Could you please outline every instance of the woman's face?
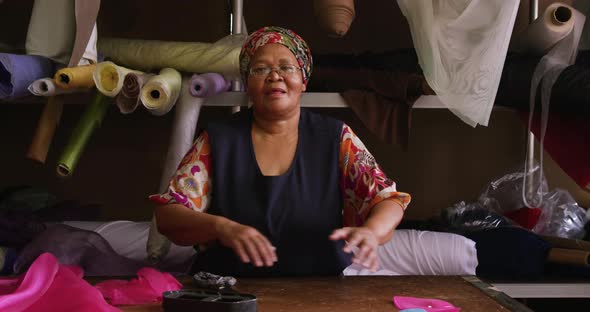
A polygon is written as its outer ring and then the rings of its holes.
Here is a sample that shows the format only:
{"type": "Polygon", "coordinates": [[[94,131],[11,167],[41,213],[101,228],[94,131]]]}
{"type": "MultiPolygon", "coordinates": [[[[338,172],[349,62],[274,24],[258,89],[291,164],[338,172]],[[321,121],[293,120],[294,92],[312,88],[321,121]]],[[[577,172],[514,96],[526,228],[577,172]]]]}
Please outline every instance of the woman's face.
{"type": "Polygon", "coordinates": [[[257,113],[273,114],[277,117],[288,114],[296,109],[299,109],[301,93],[306,90],[306,86],[303,84],[302,73],[296,58],[290,50],[281,44],[268,44],[261,47],[257,50],[250,63],[250,68],[260,73],[262,68],[272,68],[273,70],[267,75],[261,75],[249,74],[247,85],[247,92],[257,113]],[[294,65],[296,69],[293,73],[279,72],[279,68],[287,68],[294,65]]]}

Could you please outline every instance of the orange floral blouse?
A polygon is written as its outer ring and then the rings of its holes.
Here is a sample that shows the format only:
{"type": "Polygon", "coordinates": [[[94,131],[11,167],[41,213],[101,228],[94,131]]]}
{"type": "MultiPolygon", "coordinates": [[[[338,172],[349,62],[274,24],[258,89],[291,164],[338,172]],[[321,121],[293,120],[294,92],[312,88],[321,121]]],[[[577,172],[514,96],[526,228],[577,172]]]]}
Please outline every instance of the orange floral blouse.
{"type": "MultiPolygon", "coordinates": [[[[376,161],[350,127],[344,124],[342,129],[340,149],[339,165],[341,173],[341,186],[343,198],[343,226],[358,226],[362,225],[373,207],[378,203],[384,200],[392,200],[398,202],[405,210],[412,197],[408,193],[398,192],[394,181],[386,177],[376,161]]],[[[179,165],[177,170],[170,182],[167,192],[149,196],[150,200],[160,204],[167,204],[178,203],[196,211],[205,212],[211,203],[210,144],[207,132],[202,132],[196,140],[179,165]]]]}

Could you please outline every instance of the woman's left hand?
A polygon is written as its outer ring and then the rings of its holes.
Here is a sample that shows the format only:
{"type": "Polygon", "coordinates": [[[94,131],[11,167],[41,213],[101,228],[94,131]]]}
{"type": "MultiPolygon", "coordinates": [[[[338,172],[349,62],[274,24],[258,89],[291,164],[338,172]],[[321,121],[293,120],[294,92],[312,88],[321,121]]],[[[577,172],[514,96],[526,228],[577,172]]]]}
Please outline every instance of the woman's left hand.
{"type": "Polygon", "coordinates": [[[344,239],[347,243],[343,250],[344,252],[349,253],[353,252],[354,247],[358,248],[353,257],[353,262],[360,264],[374,271],[378,270],[378,259],[377,254],[378,240],[376,234],[370,229],[366,227],[344,227],[333,231],[329,238],[332,240],[337,240],[344,239]]]}

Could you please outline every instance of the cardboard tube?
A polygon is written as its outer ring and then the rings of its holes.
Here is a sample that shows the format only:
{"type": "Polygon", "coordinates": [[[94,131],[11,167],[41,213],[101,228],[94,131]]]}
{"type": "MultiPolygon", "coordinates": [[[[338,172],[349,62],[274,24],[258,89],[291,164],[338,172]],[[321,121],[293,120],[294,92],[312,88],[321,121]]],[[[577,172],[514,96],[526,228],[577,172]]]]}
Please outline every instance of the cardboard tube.
{"type": "Polygon", "coordinates": [[[590,252],[590,242],[582,240],[576,239],[570,239],[552,236],[541,235],[541,237],[545,240],[549,242],[552,246],[558,248],[573,249],[582,250],[590,252]]]}
{"type": "Polygon", "coordinates": [[[549,254],[547,258],[547,262],[566,264],[576,265],[581,266],[590,266],[590,252],[586,251],[558,248],[552,248],[549,252],[549,254]]]}
{"type": "Polygon", "coordinates": [[[110,99],[99,92],[96,92],[94,99],[82,116],[72,134],[68,143],[59,159],[57,167],[57,174],[61,177],[67,177],[72,174],[83,151],[93,132],[101,123],[107,110],[110,105],[110,99]]]}
{"type": "Polygon", "coordinates": [[[29,158],[44,164],[46,160],[47,154],[53,138],[55,130],[58,125],[59,124],[63,108],[63,99],[59,96],[47,97],[47,102],[42,113],[30,146],[26,155],[29,158]]]}
{"type": "Polygon", "coordinates": [[[93,74],[97,65],[95,64],[64,68],[57,71],[54,77],[56,84],[60,87],[65,89],[78,88],[91,88],[95,86],[93,78],[93,74]]]}

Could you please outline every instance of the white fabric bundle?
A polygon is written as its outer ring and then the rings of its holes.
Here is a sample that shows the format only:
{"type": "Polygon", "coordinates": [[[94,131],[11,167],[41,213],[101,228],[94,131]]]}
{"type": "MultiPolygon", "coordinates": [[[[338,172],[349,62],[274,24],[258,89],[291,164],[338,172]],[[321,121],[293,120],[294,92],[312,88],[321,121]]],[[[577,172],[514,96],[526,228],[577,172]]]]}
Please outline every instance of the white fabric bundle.
{"type": "Polygon", "coordinates": [[[460,0],[450,1],[428,0],[397,0],[402,12],[408,20],[416,52],[426,80],[444,104],[458,117],[471,126],[482,125],[487,126],[499,84],[510,39],[519,4],[519,0],[460,0]]]}
{"type": "Polygon", "coordinates": [[[392,239],[378,248],[379,268],[377,272],[372,272],[368,269],[358,264],[354,264],[348,267],[343,271],[343,275],[474,275],[478,263],[475,242],[465,237],[456,234],[426,231],[406,230],[396,230],[392,239]]]}

